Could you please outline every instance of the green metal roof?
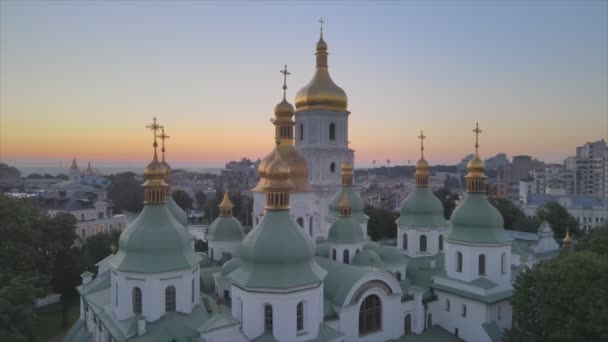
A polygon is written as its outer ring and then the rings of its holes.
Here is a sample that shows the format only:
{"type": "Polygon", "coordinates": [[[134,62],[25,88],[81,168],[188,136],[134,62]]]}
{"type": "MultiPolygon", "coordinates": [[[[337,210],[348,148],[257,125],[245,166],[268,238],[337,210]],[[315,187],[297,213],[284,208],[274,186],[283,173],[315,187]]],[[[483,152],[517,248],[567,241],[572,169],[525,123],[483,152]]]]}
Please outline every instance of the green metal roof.
{"type": "Polygon", "coordinates": [[[230,260],[223,264],[222,268],[221,269],[221,274],[225,276],[226,276],[240,266],[241,262],[240,259],[236,258],[230,260]]]}
{"type": "Polygon", "coordinates": [[[314,245],[312,240],[306,235],[298,224],[292,219],[288,210],[267,210],[266,214],[262,220],[245,238],[242,244],[240,259],[242,264],[227,276],[236,284],[243,287],[258,287],[283,289],[312,284],[321,282],[327,273],[316,263],[313,257],[314,245]]]}
{"type": "Polygon", "coordinates": [[[221,271],[221,267],[211,267],[209,268],[200,269],[200,291],[207,293],[213,293],[215,289],[215,279],[213,278],[213,274],[221,271]]]}
{"type": "Polygon", "coordinates": [[[213,221],[209,227],[207,234],[207,241],[241,241],[244,236],[243,230],[240,222],[231,216],[219,216],[213,221]]]}
{"type": "Polygon", "coordinates": [[[372,267],[380,269],[386,269],[387,267],[382,261],[379,255],[375,252],[371,250],[364,250],[355,255],[352,260],[352,264],[358,266],[368,267],[372,267]]]}
{"type": "Polygon", "coordinates": [[[505,243],[512,240],[504,230],[504,224],[502,216],[498,210],[490,204],[485,195],[481,193],[467,193],[464,199],[455,209],[450,219],[452,227],[451,231],[446,238],[449,240],[476,243],[505,243]]]}
{"type": "Polygon", "coordinates": [[[84,342],[89,340],[89,335],[85,328],[83,319],[78,319],[74,324],[68,331],[64,337],[63,342],[84,342]]]}
{"type": "Polygon", "coordinates": [[[387,264],[395,265],[399,265],[406,264],[407,261],[401,252],[396,247],[384,246],[377,252],[382,261],[387,264]]]}
{"type": "MultiPolygon", "coordinates": [[[[320,323],[318,335],[316,338],[308,339],[302,341],[305,342],[318,342],[341,341],[338,339],[344,335],[340,332],[322,323],[320,323]]],[[[253,342],[278,342],[270,332],[264,332],[263,334],[251,340],[253,342]]]]}
{"type": "Polygon", "coordinates": [[[177,221],[185,227],[188,225],[188,219],[187,215],[177,203],[176,203],[171,194],[167,194],[166,199],[167,203],[167,207],[168,207],[171,214],[177,221]]]}
{"type": "Polygon", "coordinates": [[[369,273],[369,270],[363,268],[340,263],[332,260],[320,257],[316,257],[316,262],[328,272],[324,280],[323,285],[324,297],[340,309],[344,305],[347,296],[349,292],[358,280],[359,280],[369,273]]]}
{"type": "Polygon", "coordinates": [[[329,245],[327,242],[323,241],[324,242],[317,242],[315,249],[315,254],[322,257],[329,258],[329,245]]]}
{"type": "Polygon", "coordinates": [[[364,213],[364,204],[358,193],[355,190],[353,186],[343,186],[330,200],[328,205],[329,209],[328,213],[328,217],[330,221],[336,220],[339,216],[339,212],[338,207],[339,203],[343,196],[344,192],[346,192],[350,203],[352,208],[352,216],[360,222],[367,222],[368,217],[364,213]]]}
{"type": "Polygon", "coordinates": [[[339,217],[331,226],[329,230],[327,242],[349,244],[356,243],[363,243],[365,239],[359,223],[354,217],[339,217]]]}
{"type": "Polygon", "coordinates": [[[171,215],[166,205],[162,204],[147,204],[137,218],[121,235],[119,241],[119,248],[116,254],[108,258],[109,265],[120,271],[146,273],[158,273],[191,268],[200,262],[201,258],[191,247],[191,234],[178,222],[171,215]]]}
{"type": "Polygon", "coordinates": [[[364,244],[364,249],[367,249],[378,252],[382,247],[382,245],[372,241],[366,241],[364,244]]]}
{"type": "Polygon", "coordinates": [[[430,187],[421,187],[419,186],[402,202],[400,210],[400,216],[397,220],[396,224],[400,225],[425,228],[429,228],[447,226],[448,222],[444,217],[444,210],[441,202],[433,193],[430,187]]]}

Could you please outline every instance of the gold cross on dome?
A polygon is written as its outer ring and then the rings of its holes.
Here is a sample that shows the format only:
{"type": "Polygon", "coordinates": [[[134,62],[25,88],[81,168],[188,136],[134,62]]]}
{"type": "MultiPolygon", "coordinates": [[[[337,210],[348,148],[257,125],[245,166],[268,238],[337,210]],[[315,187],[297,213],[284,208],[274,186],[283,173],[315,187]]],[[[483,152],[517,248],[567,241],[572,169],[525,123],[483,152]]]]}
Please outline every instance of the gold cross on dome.
{"type": "Polygon", "coordinates": [[[325,22],[323,19],[323,17],[319,17],[321,18],[317,21],[320,23],[321,35],[323,31],[323,25],[325,22]]]}
{"type": "Polygon", "coordinates": [[[154,139],[153,147],[156,148],[158,145],[156,139],[157,135],[157,131],[161,129],[162,127],[161,125],[157,123],[157,121],[156,117],[153,117],[153,122],[145,127],[153,131],[153,135],[154,139]]]}
{"type": "Polygon", "coordinates": [[[161,134],[156,136],[161,139],[162,145],[162,150],[161,150],[164,154],[165,150],[165,140],[169,139],[171,137],[167,135],[166,136],[164,129],[165,128],[161,126],[161,134]]]}
{"type": "Polygon", "coordinates": [[[479,145],[478,142],[478,135],[483,131],[479,129],[479,126],[477,122],[476,124],[476,128],[472,131],[475,133],[476,137],[475,145],[476,153],[477,153],[479,145]]]}
{"type": "Polygon", "coordinates": [[[427,138],[423,133],[422,129],[421,132],[419,136],[417,137],[420,139],[421,147],[421,154],[423,158],[424,156],[424,145],[423,140],[427,138]]]}
{"type": "Polygon", "coordinates": [[[283,88],[282,88],[284,91],[284,96],[285,98],[286,88],[287,90],[286,82],[287,76],[291,74],[287,69],[287,65],[285,65],[283,70],[279,71],[284,75],[284,81],[283,88]]]}

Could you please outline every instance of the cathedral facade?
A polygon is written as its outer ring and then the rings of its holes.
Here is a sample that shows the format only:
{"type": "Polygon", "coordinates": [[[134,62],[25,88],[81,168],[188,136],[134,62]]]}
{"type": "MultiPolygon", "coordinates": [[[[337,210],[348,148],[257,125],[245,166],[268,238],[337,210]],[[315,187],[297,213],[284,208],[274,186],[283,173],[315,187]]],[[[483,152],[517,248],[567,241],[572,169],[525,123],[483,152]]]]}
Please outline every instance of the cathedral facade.
{"type": "MultiPolygon", "coordinates": [[[[80,318],[65,337],[65,341],[407,341],[417,337],[445,341],[497,341],[512,324],[511,296],[513,275],[556,250],[551,229],[546,224],[538,235],[525,236],[504,230],[503,217],[486,199],[484,164],[477,152],[479,129],[475,129],[475,157],[468,164],[467,193],[448,221],[443,216],[443,206],[429,188],[430,166],[425,160],[423,143],[420,160],[416,164],[416,189],[401,204],[396,244],[381,244],[371,241],[367,235],[367,218],[354,181],[354,153],[348,146],[348,113],[346,94],[330,78],[327,65],[327,47],[322,34],[316,48],[316,69],[312,81],[297,93],[295,107],[286,100],[285,83],[283,100],[274,108],[275,147],[259,166],[260,180],[254,189],[253,230],[245,235],[239,222],[232,217],[232,205],[227,194],[220,205],[220,216],[210,225],[207,237],[208,253],[196,253],[181,210],[170,197],[168,178],[170,167],[163,158],[157,160],[155,139],[153,160],[144,170],[145,207],[141,214],[121,236],[118,251],[101,262],[96,277],[87,272],[82,275],[80,318]]],[[[159,126],[154,122],[151,126],[155,137],[159,126]]]]}

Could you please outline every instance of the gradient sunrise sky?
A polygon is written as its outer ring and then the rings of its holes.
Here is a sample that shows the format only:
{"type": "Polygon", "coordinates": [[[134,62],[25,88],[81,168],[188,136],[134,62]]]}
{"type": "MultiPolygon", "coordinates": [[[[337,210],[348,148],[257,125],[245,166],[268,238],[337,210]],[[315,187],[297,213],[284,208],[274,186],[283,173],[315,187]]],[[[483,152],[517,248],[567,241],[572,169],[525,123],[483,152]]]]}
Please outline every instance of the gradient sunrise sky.
{"type": "Polygon", "coordinates": [[[426,131],[426,158],[433,163],[454,163],[473,150],[473,127],[478,120],[482,129],[480,153],[486,158],[500,151],[510,155],[529,154],[546,161],[561,162],[578,144],[608,137],[608,3],[604,1],[554,1],[302,2],[283,2],[115,1],[1,1],[0,8],[0,160],[13,164],[54,165],[61,159],[66,165],[73,156],[99,166],[146,163],[151,157],[151,134],[144,128],[154,115],[167,127],[169,160],[173,166],[214,167],[245,156],[253,158],[264,157],[273,147],[272,107],[281,99],[282,65],[289,65],[288,95],[292,103],[296,92],[311,79],[314,69],[314,47],[319,35],[318,17],[324,16],[331,76],[349,95],[351,145],[356,151],[357,167],[391,159],[394,166],[418,159],[418,130],[426,131]]]}

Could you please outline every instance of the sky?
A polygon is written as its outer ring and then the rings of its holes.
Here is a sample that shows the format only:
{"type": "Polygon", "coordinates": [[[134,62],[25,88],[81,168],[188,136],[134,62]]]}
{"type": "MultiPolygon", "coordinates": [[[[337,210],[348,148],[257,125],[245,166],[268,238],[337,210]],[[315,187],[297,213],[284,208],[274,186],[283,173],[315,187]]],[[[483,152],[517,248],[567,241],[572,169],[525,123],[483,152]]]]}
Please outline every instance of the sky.
{"type": "Polygon", "coordinates": [[[0,1],[0,160],[18,165],[68,165],[72,157],[99,165],[142,165],[152,157],[151,134],[145,127],[155,115],[168,130],[167,157],[172,166],[216,167],[241,157],[262,158],[273,148],[273,107],[282,97],[282,66],[287,63],[290,73],[287,96],[292,103],[297,91],[309,82],[314,72],[314,48],[319,35],[318,17],[325,18],[324,37],[329,47],[329,67],[333,80],[348,93],[349,137],[358,168],[368,166],[376,159],[381,166],[390,158],[392,165],[414,162],[419,156],[417,136],[422,129],[427,137],[425,155],[431,163],[455,163],[473,151],[475,121],[481,126],[480,153],[485,158],[504,151],[509,157],[523,153],[551,162],[561,162],[585,142],[608,138],[608,1],[495,1],[311,2],[103,1],[0,1]]]}

